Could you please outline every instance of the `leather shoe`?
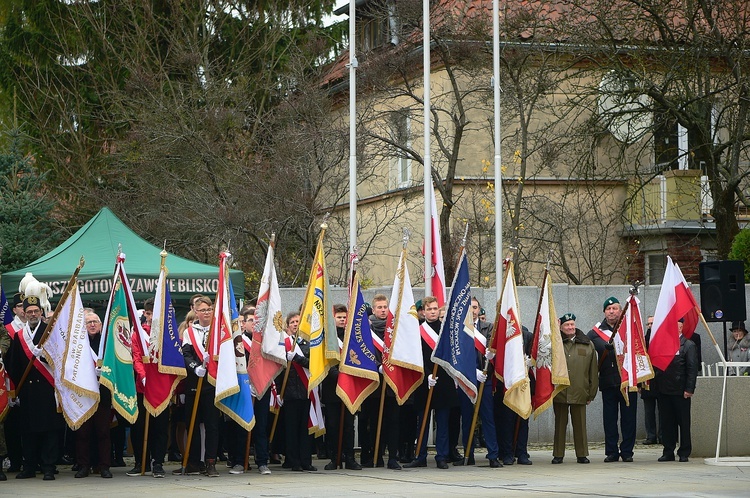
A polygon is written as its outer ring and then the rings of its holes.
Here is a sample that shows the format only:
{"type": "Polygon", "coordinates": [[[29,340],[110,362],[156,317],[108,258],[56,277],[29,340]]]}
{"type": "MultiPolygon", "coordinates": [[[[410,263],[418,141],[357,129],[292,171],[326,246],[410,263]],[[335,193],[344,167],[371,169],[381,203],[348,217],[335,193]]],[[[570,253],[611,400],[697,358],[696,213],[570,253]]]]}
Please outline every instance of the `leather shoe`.
{"type": "Polygon", "coordinates": [[[390,459],[387,464],[387,468],[393,470],[402,470],[402,466],[398,463],[398,460],[394,459],[390,459]]]}
{"type": "Polygon", "coordinates": [[[657,444],[657,441],[655,440],[648,439],[644,440],[642,444],[647,445],[653,445],[657,444]]]}
{"type": "Polygon", "coordinates": [[[304,465],[303,467],[302,465],[302,470],[306,471],[310,471],[312,472],[317,471],[317,468],[315,466],[311,465],[304,465]]]}
{"type": "Polygon", "coordinates": [[[497,459],[490,459],[490,467],[493,468],[499,468],[503,467],[503,463],[500,462],[499,459],[495,458],[497,459]]]}
{"type": "Polygon", "coordinates": [[[0,481],[7,481],[7,477],[5,473],[0,468],[0,481]]]}
{"type": "Polygon", "coordinates": [[[74,477],[77,478],[84,478],[89,476],[89,468],[87,467],[83,467],[78,470],[74,477]]]}
{"type": "Polygon", "coordinates": [[[23,479],[34,478],[36,477],[36,473],[35,471],[27,470],[23,470],[16,475],[16,479],[23,479]]]}
{"type": "Polygon", "coordinates": [[[662,462],[671,461],[675,461],[675,456],[673,455],[663,455],[657,459],[659,460],[657,461],[662,462]]]}
{"type": "Polygon", "coordinates": [[[48,481],[55,480],[54,472],[46,472],[44,475],[43,480],[48,481]]]}
{"type": "Polygon", "coordinates": [[[622,457],[622,461],[625,462],[632,463],[633,461],[633,457],[631,456],[629,457],[622,457]]]}
{"type": "Polygon", "coordinates": [[[337,466],[336,462],[332,461],[329,462],[329,463],[325,465],[324,470],[328,470],[328,471],[332,470],[336,470],[337,466]]]}
{"type": "Polygon", "coordinates": [[[577,457],[577,463],[582,464],[589,464],[590,462],[590,461],[587,457],[583,456],[585,457],[577,457]]]}
{"type": "Polygon", "coordinates": [[[466,464],[470,466],[475,465],[475,458],[473,454],[471,454],[468,459],[466,464]]]}
{"type": "Polygon", "coordinates": [[[403,468],[412,468],[423,467],[427,467],[426,461],[417,459],[416,459],[411,462],[404,465],[403,464],[403,468]]]}
{"type": "Polygon", "coordinates": [[[362,466],[357,462],[353,459],[352,459],[345,462],[345,468],[348,470],[362,470],[362,466]]]}
{"type": "Polygon", "coordinates": [[[448,469],[449,467],[446,461],[445,461],[442,460],[437,462],[437,468],[442,469],[448,469]]]}
{"type": "Polygon", "coordinates": [[[678,461],[684,463],[689,461],[689,458],[684,456],[680,456],[678,461]]]}
{"type": "Polygon", "coordinates": [[[553,457],[552,461],[550,462],[553,464],[562,464],[563,462],[563,457],[553,457]]]}
{"type": "Polygon", "coordinates": [[[526,458],[527,459],[519,459],[518,462],[519,465],[532,465],[533,463],[530,459],[526,458]]]}
{"type": "MultiPolygon", "coordinates": [[[[509,466],[514,464],[515,463],[515,459],[513,458],[504,458],[502,463],[503,463],[504,466],[509,466]]],[[[520,465],[520,461],[519,459],[519,463],[520,465]]]]}
{"type": "Polygon", "coordinates": [[[453,462],[460,460],[461,460],[465,457],[457,450],[455,449],[451,452],[450,459],[453,462]]]}
{"type": "Polygon", "coordinates": [[[114,476],[113,475],[109,468],[101,468],[100,471],[100,476],[103,478],[111,478],[114,476]]]}
{"type": "Polygon", "coordinates": [[[607,455],[605,459],[604,460],[605,463],[609,463],[618,461],[619,459],[619,455],[615,454],[611,454],[613,455],[607,455]]]}
{"type": "Polygon", "coordinates": [[[291,467],[291,470],[295,472],[302,472],[303,470],[304,469],[300,466],[295,466],[291,467]]]}
{"type": "Polygon", "coordinates": [[[453,462],[453,466],[463,466],[465,465],[465,461],[466,460],[463,459],[453,462]]]}

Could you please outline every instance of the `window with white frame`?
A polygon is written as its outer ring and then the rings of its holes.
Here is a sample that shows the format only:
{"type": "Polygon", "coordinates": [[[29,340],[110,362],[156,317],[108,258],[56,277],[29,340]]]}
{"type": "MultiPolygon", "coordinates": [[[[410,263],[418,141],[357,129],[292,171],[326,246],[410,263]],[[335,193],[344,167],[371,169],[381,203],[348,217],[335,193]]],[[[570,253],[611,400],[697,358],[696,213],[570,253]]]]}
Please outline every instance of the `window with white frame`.
{"type": "Polygon", "coordinates": [[[392,175],[394,187],[397,188],[408,186],[411,181],[411,159],[407,151],[411,149],[411,118],[409,109],[401,109],[390,113],[390,130],[391,138],[394,143],[392,147],[392,175]]]}

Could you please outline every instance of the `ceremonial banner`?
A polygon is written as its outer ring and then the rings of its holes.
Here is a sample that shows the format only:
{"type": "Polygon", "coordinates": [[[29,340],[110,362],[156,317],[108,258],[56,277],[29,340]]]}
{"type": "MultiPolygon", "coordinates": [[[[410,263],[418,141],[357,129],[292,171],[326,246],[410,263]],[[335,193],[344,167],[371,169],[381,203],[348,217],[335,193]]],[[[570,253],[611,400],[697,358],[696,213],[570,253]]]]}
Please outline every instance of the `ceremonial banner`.
{"type": "Polygon", "coordinates": [[[8,331],[12,338],[14,337],[15,333],[11,326],[14,318],[14,314],[10,307],[5,295],[4,290],[0,283],[0,319],[2,320],[2,324],[8,331]]]}
{"type": "MultiPolygon", "coordinates": [[[[135,308],[131,313],[128,296],[129,283],[123,271],[124,255],[120,253],[118,257],[112,294],[105,319],[104,330],[106,335],[102,337],[101,346],[105,349],[100,357],[102,361],[100,383],[111,391],[113,408],[130,423],[135,423],[138,413],[137,399],[131,349],[131,340],[142,340],[142,336],[138,332],[142,329],[135,313],[135,308]]],[[[143,346],[144,352],[148,348],[143,346]]]]}
{"type": "Polygon", "coordinates": [[[692,335],[697,325],[699,309],[695,300],[679,268],[672,262],[671,257],[667,256],[667,264],[655,312],[648,352],[652,366],[664,371],[679,350],[679,334],[677,322],[684,317],[683,334],[688,340],[692,335]]]}
{"type": "Polygon", "coordinates": [[[280,295],[274,262],[274,247],[272,242],[269,247],[261,282],[255,312],[255,318],[252,342],[255,346],[250,348],[247,367],[250,380],[258,399],[262,397],[286,364],[286,355],[283,336],[284,332],[284,321],[282,312],[280,295]]]}
{"type": "Polygon", "coordinates": [[[545,278],[541,292],[541,305],[536,320],[531,353],[532,367],[531,371],[535,378],[535,391],[531,399],[531,403],[535,419],[548,408],[550,407],[556,394],[570,385],[565,354],[552,294],[552,284],[550,275],[545,271],[545,278]]]}
{"type": "Polygon", "coordinates": [[[524,355],[522,331],[512,262],[509,262],[506,269],[504,286],[499,313],[496,322],[496,328],[492,349],[496,349],[495,366],[495,374],[505,384],[504,404],[526,420],[530,416],[532,410],[529,378],[524,355]]]}
{"type": "Polygon", "coordinates": [[[85,323],[85,313],[81,300],[77,283],[74,281],[69,293],[62,296],[63,303],[59,305],[53,328],[44,344],[44,355],[52,370],[55,382],[54,386],[58,404],[70,429],[76,430],[92,416],[97,409],[100,397],[96,366],[90,345],[85,323]]]}
{"type": "Polygon", "coordinates": [[[386,324],[385,343],[383,354],[383,368],[386,383],[393,389],[399,405],[403,404],[414,390],[422,383],[424,370],[422,352],[420,341],[420,327],[406,261],[406,253],[403,249],[400,259],[389,304],[389,310],[386,324]]]}
{"type": "Polygon", "coordinates": [[[228,275],[227,259],[230,254],[225,251],[220,254],[219,292],[217,296],[210,334],[210,363],[215,362],[215,377],[208,379],[216,386],[214,405],[248,432],[256,425],[252,403],[252,395],[245,357],[242,335],[238,325],[238,312],[232,287],[228,275]]]}
{"type": "Polygon", "coordinates": [[[308,392],[320,384],[327,374],[331,366],[335,365],[340,354],[333,316],[333,307],[329,295],[328,278],[323,250],[324,229],[320,235],[309,279],[299,326],[299,332],[302,337],[309,342],[310,349],[309,368],[311,377],[308,388],[308,392]]]}
{"type": "Polygon", "coordinates": [[[429,190],[431,206],[431,237],[432,263],[431,274],[425,277],[431,279],[431,287],[433,296],[437,299],[438,305],[441,308],[446,302],[445,274],[441,242],[439,218],[438,217],[435,193],[434,194],[434,187],[429,190]]]}
{"type": "Polygon", "coordinates": [[[353,415],[367,397],[378,388],[380,381],[378,367],[366,305],[360,289],[358,276],[355,274],[352,284],[350,299],[348,305],[348,314],[341,356],[336,392],[353,415]]]}
{"type": "Polygon", "coordinates": [[[144,405],[148,412],[155,417],[166,409],[177,385],[187,374],[182,353],[175,310],[171,300],[171,296],[167,280],[167,269],[162,263],[156,290],[150,334],[148,356],[143,358],[147,381],[144,390],[144,405]]]}
{"type": "Polygon", "coordinates": [[[621,391],[626,403],[629,404],[628,391],[635,392],[638,388],[638,383],[644,382],[655,377],[645,345],[645,340],[640,309],[640,303],[636,296],[631,295],[626,313],[618,332],[623,343],[623,353],[616,355],[621,377],[621,391]]]}
{"type": "Polygon", "coordinates": [[[477,395],[476,362],[473,317],[471,309],[471,294],[468,263],[465,249],[461,249],[458,266],[448,299],[446,313],[441,328],[437,343],[431,357],[433,362],[443,367],[446,371],[458,384],[472,403],[476,403],[477,395]]]}
{"type": "Polygon", "coordinates": [[[9,407],[9,402],[11,397],[10,388],[10,378],[5,369],[2,357],[0,357],[0,421],[3,420],[9,407]]]}

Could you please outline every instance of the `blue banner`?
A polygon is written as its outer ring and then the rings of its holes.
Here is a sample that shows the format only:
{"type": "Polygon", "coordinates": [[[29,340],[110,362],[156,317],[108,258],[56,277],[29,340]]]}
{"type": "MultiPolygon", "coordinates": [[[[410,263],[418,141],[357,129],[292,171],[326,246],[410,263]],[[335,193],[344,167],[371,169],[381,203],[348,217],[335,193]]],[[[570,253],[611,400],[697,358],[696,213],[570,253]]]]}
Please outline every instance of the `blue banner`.
{"type": "Polygon", "coordinates": [[[432,355],[432,361],[444,368],[449,375],[456,381],[472,402],[476,403],[477,393],[476,366],[476,352],[474,342],[474,333],[473,318],[471,310],[471,294],[468,265],[465,250],[462,250],[457,270],[446,305],[446,313],[437,343],[432,355]]]}
{"type": "Polygon", "coordinates": [[[2,318],[3,327],[13,322],[14,315],[6,298],[4,291],[0,283],[0,318],[2,318]]]}

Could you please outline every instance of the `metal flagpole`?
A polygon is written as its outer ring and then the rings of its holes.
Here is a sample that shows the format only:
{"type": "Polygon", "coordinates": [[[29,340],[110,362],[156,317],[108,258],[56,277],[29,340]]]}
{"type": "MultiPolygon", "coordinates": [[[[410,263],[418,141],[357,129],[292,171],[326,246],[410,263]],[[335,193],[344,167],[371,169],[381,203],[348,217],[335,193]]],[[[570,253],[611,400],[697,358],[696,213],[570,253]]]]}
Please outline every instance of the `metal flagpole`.
{"type": "Polygon", "coordinates": [[[349,4],[349,98],[350,105],[349,114],[350,141],[349,178],[349,202],[350,254],[356,253],[357,239],[357,215],[356,211],[357,203],[356,183],[357,185],[356,170],[356,69],[358,66],[355,49],[355,4],[356,2],[352,0],[349,4]]]}
{"type": "Polygon", "coordinates": [[[431,61],[430,44],[430,2],[425,0],[423,4],[423,68],[424,90],[423,94],[424,112],[424,128],[423,132],[424,148],[424,246],[425,268],[425,296],[432,296],[432,286],[431,277],[434,270],[432,263],[432,231],[430,193],[429,189],[433,189],[431,175],[431,121],[430,98],[430,65],[431,61]]]}
{"type": "Polygon", "coordinates": [[[502,182],[501,159],[501,144],[500,95],[500,77],[499,38],[499,0],[493,0],[493,76],[492,83],[494,98],[494,165],[495,215],[495,249],[496,283],[497,300],[501,300],[501,284],[503,280],[502,227],[502,182]]]}

